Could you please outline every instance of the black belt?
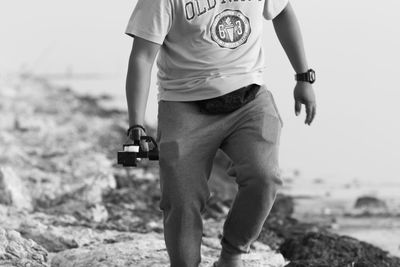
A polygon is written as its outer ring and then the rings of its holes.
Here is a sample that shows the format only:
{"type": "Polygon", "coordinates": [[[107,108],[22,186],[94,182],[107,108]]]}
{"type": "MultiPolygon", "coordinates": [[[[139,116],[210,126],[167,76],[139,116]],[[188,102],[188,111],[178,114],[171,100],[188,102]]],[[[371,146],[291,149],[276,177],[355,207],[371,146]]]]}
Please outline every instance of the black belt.
{"type": "Polygon", "coordinates": [[[229,113],[234,111],[240,108],[251,101],[254,100],[256,95],[260,88],[260,85],[256,84],[252,84],[240,88],[234,91],[224,95],[214,98],[196,101],[193,101],[198,104],[201,112],[209,114],[218,114],[229,113]]]}

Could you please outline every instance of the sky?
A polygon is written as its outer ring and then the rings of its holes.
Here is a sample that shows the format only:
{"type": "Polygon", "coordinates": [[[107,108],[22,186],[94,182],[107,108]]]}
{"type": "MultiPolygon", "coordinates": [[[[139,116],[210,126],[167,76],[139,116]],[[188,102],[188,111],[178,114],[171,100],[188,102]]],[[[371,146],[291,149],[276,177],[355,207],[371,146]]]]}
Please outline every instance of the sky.
{"type": "MultiPolygon", "coordinates": [[[[311,127],[304,125],[304,110],[300,117],[295,117],[294,112],[293,90],[294,86],[293,71],[276,37],[270,22],[265,22],[264,44],[267,50],[266,60],[268,65],[267,86],[273,93],[284,122],[281,140],[280,164],[284,170],[299,169],[304,177],[348,181],[358,179],[365,182],[378,183],[382,181],[400,182],[400,106],[399,69],[400,55],[400,19],[397,14],[400,9],[400,2],[395,0],[376,1],[368,0],[324,0],[291,0],[302,29],[309,65],[317,71],[317,81],[314,85],[317,98],[317,117],[311,127]]],[[[95,81],[81,82],[71,81],[76,90],[113,93],[121,100],[121,107],[126,108],[124,97],[124,86],[128,57],[133,40],[123,32],[136,1],[76,0],[0,0],[0,76],[26,71],[38,74],[88,73],[103,74],[103,78],[95,81]]],[[[154,125],[157,115],[156,86],[154,75],[146,116],[148,122],[154,125]]]]}

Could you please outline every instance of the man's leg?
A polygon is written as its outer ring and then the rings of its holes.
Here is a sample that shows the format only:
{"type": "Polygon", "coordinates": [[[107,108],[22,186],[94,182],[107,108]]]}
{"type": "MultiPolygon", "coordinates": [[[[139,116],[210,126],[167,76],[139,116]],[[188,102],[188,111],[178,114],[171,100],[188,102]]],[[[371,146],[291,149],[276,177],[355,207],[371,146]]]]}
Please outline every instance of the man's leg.
{"type": "MultiPolygon", "coordinates": [[[[241,253],[248,253],[251,243],[257,239],[273,204],[278,187],[282,184],[279,173],[278,158],[278,150],[280,134],[282,124],[270,91],[262,90],[254,101],[240,109],[240,113],[232,114],[230,134],[224,141],[221,148],[234,161],[234,169],[239,190],[225,222],[223,237],[221,243],[223,248],[219,266],[228,266],[230,256],[236,262],[241,253]]],[[[241,266],[241,263],[236,263],[229,266],[241,266]]]]}
{"type": "Polygon", "coordinates": [[[164,235],[167,249],[172,267],[197,267],[201,260],[200,250],[202,235],[202,219],[201,214],[204,210],[209,194],[207,182],[211,171],[213,159],[222,139],[219,123],[215,120],[216,116],[208,116],[200,113],[196,105],[192,103],[160,101],[159,106],[159,115],[158,136],[160,147],[160,172],[161,198],[160,207],[163,211],[164,221],[164,235]]]}

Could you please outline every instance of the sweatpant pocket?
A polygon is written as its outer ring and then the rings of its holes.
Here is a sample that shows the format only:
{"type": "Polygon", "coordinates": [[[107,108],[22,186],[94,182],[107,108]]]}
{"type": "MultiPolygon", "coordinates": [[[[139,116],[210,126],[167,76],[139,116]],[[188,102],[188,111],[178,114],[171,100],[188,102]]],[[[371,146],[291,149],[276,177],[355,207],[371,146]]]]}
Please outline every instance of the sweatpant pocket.
{"type": "Polygon", "coordinates": [[[272,94],[269,90],[265,90],[269,93],[271,100],[271,101],[275,110],[276,114],[279,119],[281,126],[282,128],[283,126],[283,121],[279,111],[277,107],[276,103],[272,94]]]}

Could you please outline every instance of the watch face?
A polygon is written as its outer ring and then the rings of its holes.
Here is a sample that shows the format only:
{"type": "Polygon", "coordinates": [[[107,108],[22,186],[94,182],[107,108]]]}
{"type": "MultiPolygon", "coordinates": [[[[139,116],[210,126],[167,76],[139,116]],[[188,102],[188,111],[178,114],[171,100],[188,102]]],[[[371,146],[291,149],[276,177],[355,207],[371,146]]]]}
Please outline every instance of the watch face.
{"type": "Polygon", "coordinates": [[[309,77],[309,82],[311,83],[315,82],[316,78],[315,71],[311,69],[308,71],[309,77]]]}

